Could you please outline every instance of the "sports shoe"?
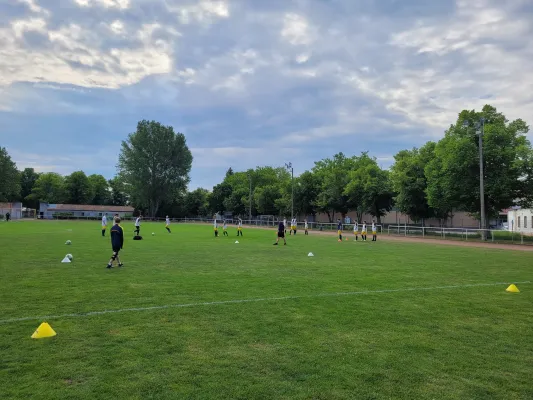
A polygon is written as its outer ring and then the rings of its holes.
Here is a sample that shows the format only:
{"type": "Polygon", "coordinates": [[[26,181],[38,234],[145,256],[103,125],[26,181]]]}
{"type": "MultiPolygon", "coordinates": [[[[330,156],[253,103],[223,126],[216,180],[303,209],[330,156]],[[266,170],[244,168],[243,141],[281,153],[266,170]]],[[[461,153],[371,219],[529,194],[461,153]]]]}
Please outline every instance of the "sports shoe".
{"type": "Polygon", "coordinates": [[[110,264],[109,264],[105,267],[108,269],[110,269],[114,267],[110,264]]]}
{"type": "Polygon", "coordinates": [[[122,263],[121,263],[117,266],[122,267],[125,265],[122,263]]]}

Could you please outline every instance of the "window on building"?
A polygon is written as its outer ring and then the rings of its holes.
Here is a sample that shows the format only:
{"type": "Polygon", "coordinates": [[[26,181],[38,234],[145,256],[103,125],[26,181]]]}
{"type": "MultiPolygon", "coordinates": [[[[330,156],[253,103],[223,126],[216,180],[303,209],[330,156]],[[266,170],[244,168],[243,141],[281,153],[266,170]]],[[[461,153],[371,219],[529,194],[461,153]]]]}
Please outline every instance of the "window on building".
{"type": "Polygon", "coordinates": [[[520,228],[521,228],[521,217],[519,216],[517,220],[517,227],[520,228]]]}
{"type": "Polygon", "coordinates": [[[527,228],[527,216],[524,216],[524,222],[523,220],[524,226],[524,228],[527,228]]]}

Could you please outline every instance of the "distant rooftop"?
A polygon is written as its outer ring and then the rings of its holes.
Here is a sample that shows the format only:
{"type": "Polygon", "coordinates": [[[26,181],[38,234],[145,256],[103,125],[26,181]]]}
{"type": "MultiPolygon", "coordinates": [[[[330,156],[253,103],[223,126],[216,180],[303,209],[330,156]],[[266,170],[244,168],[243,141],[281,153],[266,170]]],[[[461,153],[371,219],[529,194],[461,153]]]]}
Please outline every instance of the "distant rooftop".
{"type": "Polygon", "coordinates": [[[84,211],[103,212],[133,212],[134,208],[130,206],[118,206],[96,205],[90,205],[68,204],[48,204],[47,211],[84,211]]]}

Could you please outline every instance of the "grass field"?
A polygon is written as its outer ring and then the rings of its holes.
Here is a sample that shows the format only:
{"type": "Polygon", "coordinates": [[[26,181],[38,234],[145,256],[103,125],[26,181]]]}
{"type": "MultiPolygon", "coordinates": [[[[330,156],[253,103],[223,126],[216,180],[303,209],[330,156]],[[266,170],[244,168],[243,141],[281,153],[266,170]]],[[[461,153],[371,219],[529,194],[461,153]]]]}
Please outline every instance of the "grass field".
{"type": "Polygon", "coordinates": [[[375,243],[337,242],[334,236],[317,235],[288,237],[288,246],[272,247],[275,231],[246,229],[238,245],[233,227],[228,238],[214,238],[211,226],[174,225],[172,236],[166,233],[162,224],[143,224],[144,241],[132,241],[132,223],[123,224],[127,237],[123,253],[124,269],[105,270],[110,254],[109,238],[100,237],[99,222],[13,222],[0,224],[0,399],[490,399],[533,399],[533,283],[519,283],[520,294],[505,293],[506,283],[531,281],[531,254],[523,252],[379,241],[375,243]],[[59,333],[53,338],[34,340],[29,337],[44,319],[59,333]],[[75,256],[72,264],[59,263],[67,252],[75,256]]]}

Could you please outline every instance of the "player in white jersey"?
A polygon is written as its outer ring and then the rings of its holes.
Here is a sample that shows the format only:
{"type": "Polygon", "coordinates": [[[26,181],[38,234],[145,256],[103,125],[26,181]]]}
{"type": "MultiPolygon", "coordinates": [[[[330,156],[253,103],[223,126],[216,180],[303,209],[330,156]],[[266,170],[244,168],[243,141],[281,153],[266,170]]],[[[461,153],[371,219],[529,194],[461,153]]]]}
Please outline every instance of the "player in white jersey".
{"type": "Polygon", "coordinates": [[[242,229],[242,219],[240,218],[238,218],[237,229],[237,236],[243,236],[242,229]]]}
{"type": "Polygon", "coordinates": [[[284,233],[286,234],[287,220],[285,217],[283,220],[284,229],[285,229],[284,233]]]}
{"type": "Polygon", "coordinates": [[[107,227],[107,218],[105,214],[102,217],[102,223],[101,221],[102,229],[102,236],[105,237],[105,235],[107,227]]]}
{"type": "Polygon", "coordinates": [[[141,223],[142,215],[139,215],[136,220],[135,223],[135,229],[134,231],[138,237],[139,233],[140,234],[141,223]]]}
{"type": "Polygon", "coordinates": [[[223,223],[223,235],[225,236],[229,236],[227,230],[227,222],[224,218],[223,223]]]}
{"type": "Polygon", "coordinates": [[[296,218],[292,218],[291,223],[291,235],[293,232],[295,236],[296,235],[297,229],[297,220],[296,218]]]}
{"type": "Polygon", "coordinates": [[[364,221],[362,227],[361,236],[363,241],[366,241],[367,235],[367,228],[366,221],[364,221]]]}
{"type": "Polygon", "coordinates": [[[305,235],[308,235],[308,222],[306,218],[304,221],[304,225],[305,235]]]}
{"type": "Polygon", "coordinates": [[[213,220],[213,224],[214,232],[215,237],[218,237],[218,226],[216,216],[215,216],[213,220]]]}
{"type": "Polygon", "coordinates": [[[377,240],[377,228],[375,222],[372,222],[372,233],[373,237],[372,241],[376,242],[377,240]]]}
{"type": "Polygon", "coordinates": [[[165,227],[169,234],[170,232],[171,234],[170,225],[170,220],[168,215],[167,214],[166,219],[165,223],[166,225],[165,227]]]}
{"type": "Polygon", "coordinates": [[[354,223],[353,232],[355,236],[355,240],[358,241],[359,231],[359,226],[357,221],[354,223]]]}

